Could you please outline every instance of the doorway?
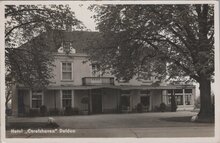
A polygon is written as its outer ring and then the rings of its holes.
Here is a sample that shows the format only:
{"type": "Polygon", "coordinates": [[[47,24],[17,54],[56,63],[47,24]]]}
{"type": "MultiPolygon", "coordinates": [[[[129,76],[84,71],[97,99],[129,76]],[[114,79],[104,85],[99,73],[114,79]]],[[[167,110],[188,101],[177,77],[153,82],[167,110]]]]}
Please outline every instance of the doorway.
{"type": "Polygon", "coordinates": [[[92,112],[93,114],[97,114],[102,113],[102,95],[100,94],[92,94],[92,112]]]}

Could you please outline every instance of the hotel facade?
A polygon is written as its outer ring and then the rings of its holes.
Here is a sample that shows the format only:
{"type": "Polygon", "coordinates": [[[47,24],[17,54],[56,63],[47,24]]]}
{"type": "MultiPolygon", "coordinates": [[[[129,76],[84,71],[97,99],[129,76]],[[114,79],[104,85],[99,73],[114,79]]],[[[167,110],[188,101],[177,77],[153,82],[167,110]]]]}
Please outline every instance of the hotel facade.
{"type": "MultiPolygon", "coordinates": [[[[112,113],[131,112],[136,112],[138,104],[142,104],[145,108],[144,112],[154,111],[159,107],[161,103],[165,103],[169,107],[171,103],[171,94],[175,95],[177,110],[190,110],[194,109],[195,91],[195,86],[184,84],[172,85],[158,79],[154,76],[145,79],[141,79],[136,76],[130,80],[125,82],[126,81],[116,80],[115,75],[107,74],[102,75],[98,70],[98,65],[88,61],[84,62],[88,59],[85,49],[88,48],[86,42],[95,38],[98,33],[96,32],[86,32],[80,31],[68,32],[62,31],[62,40],[59,39],[60,42],[59,46],[51,45],[54,46],[54,57],[55,57],[53,70],[54,78],[52,78],[50,84],[43,90],[32,90],[17,83],[13,89],[12,104],[12,114],[16,116],[24,116],[29,114],[31,110],[40,110],[40,107],[44,105],[48,111],[56,109],[62,114],[67,106],[68,107],[76,108],[81,112],[86,111],[90,114],[112,113]],[[66,48],[70,51],[68,55],[65,53],[66,48]]],[[[53,38],[54,32],[48,34],[49,39],[53,38]]]]}

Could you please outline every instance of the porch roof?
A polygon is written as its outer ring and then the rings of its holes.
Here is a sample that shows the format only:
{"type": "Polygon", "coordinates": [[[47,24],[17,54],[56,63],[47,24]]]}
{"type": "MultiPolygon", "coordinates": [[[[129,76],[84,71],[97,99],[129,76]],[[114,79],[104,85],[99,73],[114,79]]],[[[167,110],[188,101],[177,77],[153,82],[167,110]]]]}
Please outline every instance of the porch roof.
{"type": "Polygon", "coordinates": [[[150,89],[148,90],[153,89],[174,89],[191,88],[195,88],[195,86],[193,85],[172,85],[160,86],[144,85],[139,86],[129,85],[116,85],[118,86],[114,85],[92,85],[88,86],[50,86],[46,88],[50,90],[67,89],[84,90],[92,89],[109,88],[115,89],[128,90],[143,90],[150,89]]]}

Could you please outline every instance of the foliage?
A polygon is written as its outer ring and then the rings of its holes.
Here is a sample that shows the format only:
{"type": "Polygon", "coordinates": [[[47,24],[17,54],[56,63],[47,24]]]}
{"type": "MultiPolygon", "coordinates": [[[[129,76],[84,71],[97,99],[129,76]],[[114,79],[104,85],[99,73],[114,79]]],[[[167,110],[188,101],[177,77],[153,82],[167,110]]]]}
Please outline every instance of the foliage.
{"type": "MultiPolygon", "coordinates": [[[[181,76],[189,76],[197,81],[199,75],[204,74],[209,78],[213,75],[214,65],[214,56],[213,37],[214,33],[213,28],[213,5],[103,5],[99,6],[95,6],[89,7],[98,13],[94,16],[98,24],[98,28],[108,40],[111,36],[115,42],[108,47],[103,47],[104,56],[108,59],[104,61],[118,69],[118,72],[123,72],[122,69],[129,70],[125,76],[136,73],[137,70],[141,70],[152,69],[149,73],[153,71],[162,74],[164,73],[163,67],[160,63],[164,60],[167,64],[167,70],[170,77],[181,76]],[[117,60],[109,60],[108,56],[113,56],[117,60]],[[119,67],[116,62],[119,61],[124,67],[119,67]],[[142,66],[147,66],[146,69],[142,66]],[[126,69],[124,65],[127,65],[126,69]]],[[[98,56],[97,58],[103,58],[98,56]]]]}
{"type": "Polygon", "coordinates": [[[187,76],[196,81],[200,84],[201,100],[201,106],[199,116],[200,118],[213,116],[211,114],[211,107],[210,84],[214,71],[214,6],[206,4],[195,4],[190,5],[186,4],[184,5],[95,5],[88,7],[92,10],[96,12],[95,19],[98,24],[97,28],[103,33],[102,37],[104,42],[101,42],[99,48],[91,48],[89,52],[93,60],[99,61],[102,65],[102,69],[111,69],[113,74],[120,78],[128,80],[140,73],[150,74],[153,72],[162,79],[169,75],[169,78],[183,77],[187,76]]]}
{"type": "Polygon", "coordinates": [[[72,28],[75,29],[80,29],[84,27],[80,21],[76,19],[74,12],[73,13],[68,5],[5,5],[5,43],[6,75],[6,80],[16,81],[28,87],[33,88],[33,87],[42,88],[49,84],[49,79],[53,77],[52,73],[53,63],[52,65],[54,59],[52,55],[52,51],[50,45],[52,41],[48,41],[47,37],[41,33],[46,33],[53,30],[63,30],[72,28]]]}

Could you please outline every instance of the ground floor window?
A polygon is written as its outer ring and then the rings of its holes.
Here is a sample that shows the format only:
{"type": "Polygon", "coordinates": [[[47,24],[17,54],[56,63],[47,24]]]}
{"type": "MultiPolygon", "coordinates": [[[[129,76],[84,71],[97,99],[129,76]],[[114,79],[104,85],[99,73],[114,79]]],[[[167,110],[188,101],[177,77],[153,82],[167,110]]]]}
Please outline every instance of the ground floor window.
{"type": "Polygon", "coordinates": [[[72,107],[72,90],[62,90],[62,107],[64,108],[68,107],[72,107]]]}
{"type": "Polygon", "coordinates": [[[33,91],[32,94],[32,108],[40,108],[42,105],[42,100],[43,92],[41,91],[33,91]]]}
{"type": "Polygon", "coordinates": [[[179,105],[183,105],[183,95],[175,95],[176,100],[176,104],[179,105]]]}
{"type": "Polygon", "coordinates": [[[185,104],[187,105],[191,105],[192,104],[191,101],[191,95],[185,95],[185,104]]]}

